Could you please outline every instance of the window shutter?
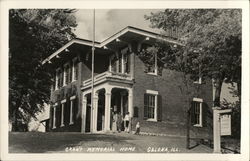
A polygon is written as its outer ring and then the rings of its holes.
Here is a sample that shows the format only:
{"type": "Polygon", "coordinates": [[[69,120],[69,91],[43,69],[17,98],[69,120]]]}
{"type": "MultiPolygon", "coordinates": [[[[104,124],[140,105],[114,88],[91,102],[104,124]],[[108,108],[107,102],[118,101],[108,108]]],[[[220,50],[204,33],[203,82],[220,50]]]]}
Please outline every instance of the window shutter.
{"type": "Polygon", "coordinates": [[[202,106],[202,127],[206,127],[207,125],[207,114],[208,110],[207,106],[203,101],[202,106]]]}
{"type": "Polygon", "coordinates": [[[69,67],[69,84],[72,80],[72,69],[73,69],[71,64],[69,67]]]}
{"type": "Polygon", "coordinates": [[[191,102],[190,115],[189,115],[191,119],[191,125],[194,125],[195,123],[195,109],[194,105],[195,107],[195,102],[193,101],[191,102]]]}
{"type": "Polygon", "coordinates": [[[159,95],[157,97],[157,105],[158,103],[157,108],[157,121],[162,121],[162,97],[163,96],[159,95]]]}
{"type": "Polygon", "coordinates": [[[148,117],[148,96],[145,92],[144,97],[144,119],[147,119],[148,117]]]}

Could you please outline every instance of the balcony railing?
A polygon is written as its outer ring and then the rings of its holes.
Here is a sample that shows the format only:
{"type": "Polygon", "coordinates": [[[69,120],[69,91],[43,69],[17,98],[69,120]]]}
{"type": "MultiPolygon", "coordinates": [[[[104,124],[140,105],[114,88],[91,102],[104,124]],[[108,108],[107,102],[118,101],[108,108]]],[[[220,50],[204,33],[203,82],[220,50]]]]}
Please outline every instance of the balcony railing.
{"type": "MultiPolygon", "coordinates": [[[[119,80],[132,81],[131,75],[128,74],[118,73],[107,71],[106,72],[99,74],[95,76],[94,77],[94,84],[97,84],[105,81],[109,79],[112,80],[112,79],[115,80],[119,80]]],[[[83,87],[90,86],[92,82],[92,80],[90,79],[86,79],[88,80],[83,81],[83,87]]]]}

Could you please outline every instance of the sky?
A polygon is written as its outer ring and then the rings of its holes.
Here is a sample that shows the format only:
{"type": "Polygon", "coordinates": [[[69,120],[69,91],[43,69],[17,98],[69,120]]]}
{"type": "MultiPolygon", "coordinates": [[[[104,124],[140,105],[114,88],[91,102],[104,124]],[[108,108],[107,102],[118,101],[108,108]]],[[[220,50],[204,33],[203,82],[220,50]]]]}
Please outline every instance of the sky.
{"type": "MultiPolygon", "coordinates": [[[[132,26],[146,30],[148,30],[154,32],[159,32],[159,30],[150,28],[150,22],[147,20],[145,20],[144,15],[150,15],[151,12],[155,12],[162,11],[159,9],[106,9],[99,9],[95,10],[95,25],[96,31],[95,33],[96,41],[102,41],[126,27],[128,26],[132,26]]],[[[75,31],[75,33],[79,39],[80,38],[92,40],[93,26],[93,10],[87,9],[81,9],[83,10],[78,10],[75,14],[78,25],[75,31]]]]}

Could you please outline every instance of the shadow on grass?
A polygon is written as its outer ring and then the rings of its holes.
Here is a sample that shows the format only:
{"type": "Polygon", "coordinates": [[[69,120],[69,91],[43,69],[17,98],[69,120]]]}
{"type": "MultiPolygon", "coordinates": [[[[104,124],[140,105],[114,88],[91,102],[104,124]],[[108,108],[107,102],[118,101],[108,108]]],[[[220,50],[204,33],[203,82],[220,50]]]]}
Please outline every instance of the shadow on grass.
{"type": "Polygon", "coordinates": [[[130,140],[134,140],[131,138],[125,137],[117,135],[99,134],[92,134],[70,133],[66,133],[62,132],[58,133],[54,132],[54,133],[26,132],[10,132],[9,135],[9,153],[44,153],[50,151],[61,151],[65,149],[65,147],[78,145],[78,143],[82,142],[86,142],[86,143],[95,141],[110,142],[114,143],[115,144],[120,144],[124,142],[129,139],[130,140]]]}

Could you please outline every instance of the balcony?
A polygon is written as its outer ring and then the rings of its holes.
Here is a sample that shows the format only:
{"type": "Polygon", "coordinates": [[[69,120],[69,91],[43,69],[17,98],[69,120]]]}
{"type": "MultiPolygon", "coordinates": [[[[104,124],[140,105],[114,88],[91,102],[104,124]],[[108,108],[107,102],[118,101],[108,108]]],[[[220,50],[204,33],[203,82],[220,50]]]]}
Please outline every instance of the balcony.
{"type": "MultiPolygon", "coordinates": [[[[107,81],[111,81],[116,82],[132,84],[133,83],[132,78],[130,74],[117,73],[108,71],[105,72],[100,74],[99,74],[95,76],[94,77],[94,85],[96,85],[107,82],[107,81]]],[[[89,88],[90,87],[92,82],[91,79],[86,79],[88,80],[83,81],[82,88],[83,86],[83,89],[89,88]]]]}

